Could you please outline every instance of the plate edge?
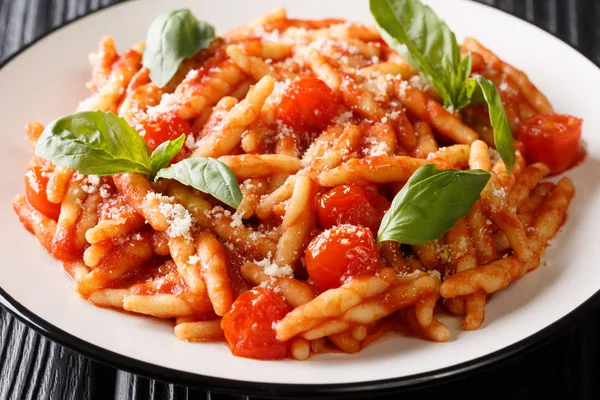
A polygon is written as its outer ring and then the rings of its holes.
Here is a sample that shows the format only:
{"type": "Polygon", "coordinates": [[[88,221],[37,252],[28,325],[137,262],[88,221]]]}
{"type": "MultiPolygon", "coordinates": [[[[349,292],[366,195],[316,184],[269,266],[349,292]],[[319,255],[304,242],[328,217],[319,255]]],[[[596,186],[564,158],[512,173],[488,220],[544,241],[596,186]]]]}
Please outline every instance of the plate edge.
{"type": "MultiPolygon", "coordinates": [[[[186,385],[200,389],[247,396],[249,391],[254,395],[270,397],[310,397],[340,394],[353,397],[365,392],[377,390],[379,395],[391,392],[416,390],[427,384],[432,385],[439,385],[451,380],[462,379],[468,374],[478,372],[502,365],[511,359],[523,356],[548,343],[554,334],[561,333],[600,306],[600,289],[577,307],[564,316],[544,328],[521,340],[487,355],[459,364],[437,370],[401,377],[382,380],[335,384],[298,384],[264,383],[213,377],[169,368],[131,358],[93,344],[70,334],[48,322],[25,307],[11,296],[0,285],[0,302],[11,305],[20,315],[6,306],[6,311],[41,335],[77,353],[109,366],[161,381],[186,385]]],[[[137,1],[135,0],[123,0],[76,17],[60,25],[52,28],[16,51],[0,63],[0,71],[13,60],[54,33],[87,17],[137,1]]],[[[597,68],[597,64],[583,53],[578,46],[567,42],[547,30],[536,25],[529,21],[487,4],[474,1],[458,0],[493,10],[531,26],[574,50],[586,61],[597,68]]]]}

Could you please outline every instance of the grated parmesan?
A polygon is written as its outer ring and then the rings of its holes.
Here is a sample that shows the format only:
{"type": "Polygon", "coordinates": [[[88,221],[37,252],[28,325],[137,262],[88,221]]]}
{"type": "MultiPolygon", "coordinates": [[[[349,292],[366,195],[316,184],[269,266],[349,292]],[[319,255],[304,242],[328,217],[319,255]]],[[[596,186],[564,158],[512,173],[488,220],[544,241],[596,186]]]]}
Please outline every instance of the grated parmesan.
{"type": "Polygon", "coordinates": [[[406,95],[406,91],[408,87],[408,82],[406,81],[401,81],[399,85],[400,96],[403,97],[407,96],[406,95]]]}
{"type": "Polygon", "coordinates": [[[270,106],[276,106],[281,103],[282,97],[285,92],[293,81],[289,78],[284,81],[279,81],[275,82],[273,90],[266,100],[265,103],[270,106]]]}
{"type": "Polygon", "coordinates": [[[156,199],[160,200],[158,207],[160,212],[167,220],[170,225],[166,232],[168,236],[172,238],[182,236],[187,238],[191,238],[190,234],[194,221],[190,212],[180,204],[173,204],[174,198],[151,192],[146,197],[147,202],[156,199]]]}
{"type": "Polygon", "coordinates": [[[174,94],[164,93],[161,98],[161,100],[159,104],[155,106],[147,108],[146,114],[150,116],[156,116],[162,114],[166,114],[171,111],[171,107],[176,101],[176,95],[174,94]]]}
{"type": "Polygon", "coordinates": [[[346,111],[339,115],[334,121],[335,123],[344,125],[346,124],[352,119],[353,115],[352,111],[346,111]]]}
{"type": "Polygon", "coordinates": [[[414,75],[409,79],[410,85],[422,91],[427,91],[431,89],[431,87],[429,84],[422,76],[418,75],[414,75]]]}
{"type": "Polygon", "coordinates": [[[186,262],[186,264],[193,265],[195,265],[199,263],[200,261],[200,257],[196,255],[191,255],[186,262]]]}
{"type": "Polygon", "coordinates": [[[259,261],[254,261],[254,263],[262,268],[264,273],[270,276],[275,277],[293,276],[293,269],[288,265],[280,266],[274,262],[269,257],[259,261]]]}
{"type": "Polygon", "coordinates": [[[369,150],[369,155],[372,156],[387,155],[389,154],[391,149],[389,148],[388,144],[382,141],[380,141],[373,147],[369,150]]]}
{"type": "Polygon", "coordinates": [[[441,274],[438,270],[432,269],[427,271],[430,276],[434,278],[442,280],[441,279],[441,274]]]}
{"type": "Polygon", "coordinates": [[[29,185],[36,193],[40,193],[41,189],[35,176],[33,170],[29,170],[25,175],[27,177],[29,185]]]}
{"type": "Polygon", "coordinates": [[[231,215],[232,219],[232,222],[230,223],[230,227],[234,228],[243,226],[242,218],[242,214],[241,214],[236,211],[235,213],[231,215]]]}
{"type": "Polygon", "coordinates": [[[89,175],[85,177],[84,176],[83,182],[81,186],[81,189],[88,194],[92,194],[97,192],[99,190],[100,178],[99,176],[93,175],[89,175]]]}

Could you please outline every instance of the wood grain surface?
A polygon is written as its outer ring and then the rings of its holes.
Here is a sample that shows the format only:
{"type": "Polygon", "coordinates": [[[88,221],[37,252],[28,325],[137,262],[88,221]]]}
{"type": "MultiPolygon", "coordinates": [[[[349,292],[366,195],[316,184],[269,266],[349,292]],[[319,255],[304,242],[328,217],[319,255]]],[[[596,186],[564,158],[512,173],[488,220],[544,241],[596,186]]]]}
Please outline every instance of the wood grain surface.
{"type": "MultiPolygon", "coordinates": [[[[102,365],[52,342],[25,326],[0,306],[0,399],[71,399],[75,400],[102,399],[175,399],[239,399],[244,397],[203,392],[145,378],[102,365]]],[[[596,310],[537,350],[459,380],[388,398],[417,399],[600,399],[600,313],[596,310]]],[[[575,47],[600,66],[600,0],[477,0],[534,23],[575,47]]],[[[117,0],[0,0],[0,63],[35,39],[75,18],[121,1],[117,0]]],[[[377,396],[374,392],[367,397],[377,396]]]]}

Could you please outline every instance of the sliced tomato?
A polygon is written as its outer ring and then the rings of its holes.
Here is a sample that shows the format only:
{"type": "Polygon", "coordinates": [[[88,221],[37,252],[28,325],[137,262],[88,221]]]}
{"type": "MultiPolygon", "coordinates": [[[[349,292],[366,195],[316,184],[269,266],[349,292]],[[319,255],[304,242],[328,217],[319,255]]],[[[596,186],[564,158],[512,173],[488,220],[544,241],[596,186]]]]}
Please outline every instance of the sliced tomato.
{"type": "Polygon", "coordinates": [[[296,130],[306,132],[320,131],[326,128],[331,122],[336,115],[338,111],[337,99],[335,94],[324,82],[317,78],[311,77],[304,77],[291,83],[283,95],[277,110],[277,118],[286,125],[296,130]]]}
{"type": "Polygon", "coordinates": [[[354,225],[337,225],[332,228],[323,232],[314,238],[307,247],[305,261],[306,269],[310,279],[320,291],[338,287],[347,281],[359,276],[373,274],[380,268],[379,256],[373,234],[368,228],[354,225]]]}
{"type": "Polygon", "coordinates": [[[357,185],[341,185],[335,187],[328,192],[322,195],[319,199],[317,213],[319,225],[324,229],[328,229],[336,225],[344,224],[359,225],[370,228],[373,232],[377,232],[381,221],[385,212],[389,207],[389,203],[386,198],[374,191],[366,189],[357,185]]]}
{"type": "Polygon", "coordinates": [[[152,151],[157,148],[159,145],[168,140],[174,140],[178,138],[183,134],[188,135],[191,131],[191,127],[188,121],[171,114],[159,114],[155,115],[145,115],[137,121],[141,132],[146,142],[152,151]]]}
{"type": "Polygon", "coordinates": [[[272,324],[282,319],[290,310],[283,298],[269,288],[255,288],[242,294],[236,299],[231,308],[223,317],[221,325],[224,331],[225,336],[233,354],[237,356],[256,359],[269,360],[282,359],[286,357],[288,348],[288,342],[279,342],[276,338],[276,334],[272,324]]]}
{"type": "Polygon", "coordinates": [[[52,219],[57,221],[60,213],[61,205],[50,202],[47,197],[46,193],[46,189],[49,179],[47,175],[48,171],[42,166],[38,165],[33,165],[25,176],[25,188],[27,201],[35,209],[52,219]]]}
{"type": "Polygon", "coordinates": [[[581,150],[581,132],[583,120],[569,115],[548,114],[546,115],[537,115],[521,122],[518,128],[518,139],[523,143],[526,158],[529,163],[542,162],[548,166],[552,174],[557,174],[566,170],[575,165],[579,159],[581,150]]]}

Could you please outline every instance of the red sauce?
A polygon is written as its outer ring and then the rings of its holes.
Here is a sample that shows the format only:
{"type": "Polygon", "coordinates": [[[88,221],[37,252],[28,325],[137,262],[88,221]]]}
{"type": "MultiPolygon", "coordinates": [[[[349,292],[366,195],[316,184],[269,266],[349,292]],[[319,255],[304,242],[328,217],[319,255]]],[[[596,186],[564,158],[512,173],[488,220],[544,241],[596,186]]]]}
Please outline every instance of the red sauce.
{"type": "Polygon", "coordinates": [[[225,246],[228,269],[228,275],[234,298],[238,297],[242,293],[254,287],[242,277],[240,273],[241,267],[246,263],[253,259],[257,259],[257,257],[250,257],[246,255],[240,250],[235,248],[232,250],[225,246]]]}

